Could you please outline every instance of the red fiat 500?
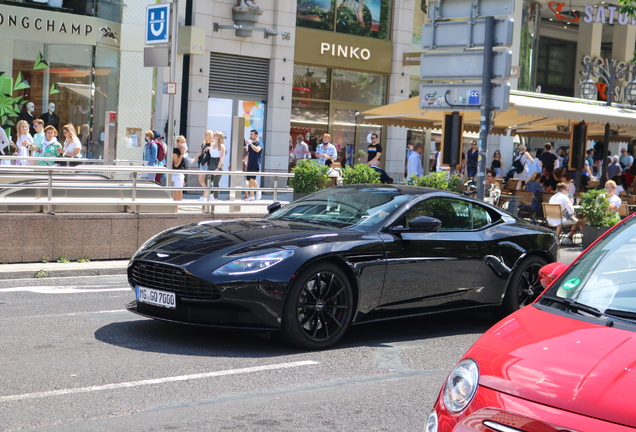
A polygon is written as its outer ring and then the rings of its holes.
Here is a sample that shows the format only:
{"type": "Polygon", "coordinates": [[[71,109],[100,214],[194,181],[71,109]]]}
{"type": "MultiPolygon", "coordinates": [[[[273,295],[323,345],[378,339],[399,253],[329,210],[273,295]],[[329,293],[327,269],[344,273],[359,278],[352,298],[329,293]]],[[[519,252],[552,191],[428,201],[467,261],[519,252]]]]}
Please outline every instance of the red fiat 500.
{"type": "Polygon", "coordinates": [[[574,431],[607,432],[636,430],[635,392],[636,388],[636,217],[630,217],[605,235],[568,267],[557,262],[541,268],[540,277],[547,289],[535,302],[504,319],[489,330],[472,346],[449,375],[427,420],[425,432],[469,431],[492,432],[561,432],[574,431]]]}

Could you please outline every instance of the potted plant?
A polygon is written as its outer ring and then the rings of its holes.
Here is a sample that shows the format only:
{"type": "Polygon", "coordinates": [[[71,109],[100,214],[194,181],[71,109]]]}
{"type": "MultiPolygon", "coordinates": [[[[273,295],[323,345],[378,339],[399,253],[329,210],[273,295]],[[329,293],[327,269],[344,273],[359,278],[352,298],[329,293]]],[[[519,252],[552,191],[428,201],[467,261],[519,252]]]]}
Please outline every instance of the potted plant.
{"type": "Polygon", "coordinates": [[[583,237],[582,244],[583,248],[587,248],[591,244],[611,227],[620,221],[618,213],[610,210],[605,190],[593,190],[581,194],[581,199],[578,212],[579,216],[585,219],[586,223],[583,227],[583,237]]]}
{"type": "Polygon", "coordinates": [[[294,177],[290,178],[288,183],[294,190],[294,200],[301,198],[307,194],[312,193],[325,187],[329,179],[327,175],[328,169],[326,165],[321,164],[314,160],[307,159],[299,160],[297,164],[291,171],[294,175],[294,177]]]}
{"type": "Polygon", "coordinates": [[[343,185],[358,184],[375,184],[380,183],[380,173],[365,164],[357,164],[357,165],[345,167],[342,171],[342,181],[343,185]]]}

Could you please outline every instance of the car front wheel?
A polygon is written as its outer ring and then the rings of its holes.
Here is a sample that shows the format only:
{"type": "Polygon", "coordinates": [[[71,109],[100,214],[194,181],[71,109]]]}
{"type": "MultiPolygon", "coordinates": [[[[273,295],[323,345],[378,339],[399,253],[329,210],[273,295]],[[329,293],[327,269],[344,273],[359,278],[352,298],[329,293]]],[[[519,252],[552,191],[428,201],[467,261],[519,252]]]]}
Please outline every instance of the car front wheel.
{"type": "Polygon", "coordinates": [[[287,296],[283,313],[281,337],[289,344],[306,349],[324,349],[333,345],[343,336],[351,321],[353,306],[353,298],[351,286],[343,271],[333,264],[329,263],[318,263],[309,267],[298,276],[287,296]]]}
{"type": "Polygon", "coordinates": [[[508,286],[501,306],[495,315],[500,319],[527,305],[532,303],[544,291],[538,276],[539,269],[547,264],[546,260],[537,256],[531,256],[524,259],[516,268],[511,278],[508,286]]]}

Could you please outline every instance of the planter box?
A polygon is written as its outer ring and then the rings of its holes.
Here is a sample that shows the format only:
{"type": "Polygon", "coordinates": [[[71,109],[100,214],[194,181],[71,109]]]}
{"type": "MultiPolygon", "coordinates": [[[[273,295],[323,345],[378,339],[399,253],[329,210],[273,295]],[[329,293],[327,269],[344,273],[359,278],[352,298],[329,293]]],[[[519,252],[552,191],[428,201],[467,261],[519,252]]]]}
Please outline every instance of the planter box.
{"type": "Polygon", "coordinates": [[[583,250],[589,246],[597,239],[612,227],[602,227],[586,225],[583,225],[583,233],[582,244],[583,250]]]}

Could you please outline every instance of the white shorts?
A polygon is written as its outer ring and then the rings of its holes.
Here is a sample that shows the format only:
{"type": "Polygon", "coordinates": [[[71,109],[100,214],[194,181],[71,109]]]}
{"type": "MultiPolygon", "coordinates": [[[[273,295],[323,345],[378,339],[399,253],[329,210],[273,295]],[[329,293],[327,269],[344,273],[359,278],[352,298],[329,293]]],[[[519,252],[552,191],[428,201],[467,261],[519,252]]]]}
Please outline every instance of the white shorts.
{"type": "Polygon", "coordinates": [[[183,174],[173,174],[172,177],[173,186],[176,187],[183,187],[184,185],[184,181],[185,175],[183,174]]]}

